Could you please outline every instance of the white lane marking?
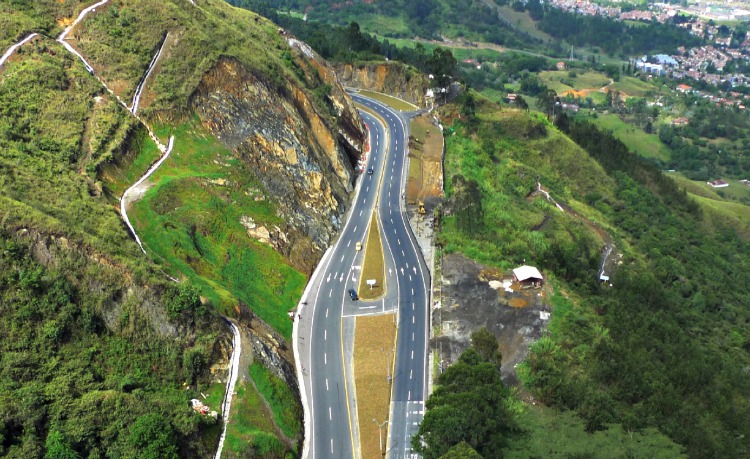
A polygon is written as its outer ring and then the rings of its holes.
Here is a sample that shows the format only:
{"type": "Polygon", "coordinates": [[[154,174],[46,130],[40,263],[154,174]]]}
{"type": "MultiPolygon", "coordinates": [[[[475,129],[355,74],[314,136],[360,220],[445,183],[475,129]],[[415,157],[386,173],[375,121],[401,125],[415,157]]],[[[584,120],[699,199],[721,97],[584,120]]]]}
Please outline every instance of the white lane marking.
{"type": "Polygon", "coordinates": [[[409,378],[410,380],[413,379],[413,370],[410,369],[410,378],[409,378]]]}
{"type": "Polygon", "coordinates": [[[328,392],[329,388],[329,382],[328,378],[325,379],[326,385],[326,389],[328,392]]]}
{"type": "Polygon", "coordinates": [[[359,214],[359,216],[362,216],[363,211],[361,210],[359,214]]]}
{"type": "Polygon", "coordinates": [[[409,391],[408,394],[408,401],[412,400],[411,399],[411,391],[409,391]]]}
{"type": "Polygon", "coordinates": [[[412,281],[412,276],[410,273],[409,278],[409,280],[412,281]]]}
{"type": "Polygon", "coordinates": [[[377,305],[373,305],[371,306],[367,306],[359,307],[360,310],[373,309],[377,308],[377,305]]]}
{"type": "Polygon", "coordinates": [[[327,278],[326,280],[327,284],[330,280],[331,278],[331,273],[329,273],[327,278]]]}
{"type": "Polygon", "coordinates": [[[415,316],[412,316],[412,322],[414,325],[415,321],[415,316]]]}
{"type": "Polygon", "coordinates": [[[414,352],[412,349],[411,354],[411,359],[415,358],[414,357],[414,352]]]}
{"type": "Polygon", "coordinates": [[[416,309],[415,308],[415,304],[413,302],[412,304],[412,310],[416,309]]]}
{"type": "Polygon", "coordinates": [[[367,186],[366,191],[367,192],[369,192],[369,186],[367,186]]]}
{"type": "Polygon", "coordinates": [[[395,159],[393,162],[393,165],[397,164],[396,163],[395,159]]]}
{"type": "Polygon", "coordinates": [[[324,340],[327,340],[327,330],[328,329],[324,330],[324,340]]]}
{"type": "Polygon", "coordinates": [[[413,342],[415,338],[415,334],[413,331],[412,333],[412,340],[413,342]]]}
{"type": "Polygon", "coordinates": [[[405,262],[406,267],[408,270],[409,267],[408,262],[405,262]]]}
{"type": "MultiPolygon", "coordinates": [[[[324,364],[327,365],[327,353],[324,353],[324,364]]],[[[412,353],[413,355],[413,350],[412,353]]]]}
{"type": "Polygon", "coordinates": [[[349,247],[351,243],[351,240],[349,240],[347,244],[347,247],[349,247]]]}
{"type": "Polygon", "coordinates": [[[416,274],[416,266],[414,266],[413,269],[415,276],[416,274]]]}
{"type": "Polygon", "coordinates": [[[400,238],[397,240],[398,244],[398,245],[402,245],[401,244],[400,238]]]}
{"type": "Polygon", "coordinates": [[[343,253],[340,261],[341,262],[343,262],[344,258],[345,255],[343,253]]]}
{"type": "Polygon", "coordinates": [[[332,295],[332,290],[333,289],[329,290],[329,299],[332,295]]]}
{"type": "Polygon", "coordinates": [[[332,454],[334,453],[333,444],[333,438],[331,438],[330,443],[331,448],[331,452],[332,454]]]}
{"type": "Polygon", "coordinates": [[[403,249],[402,252],[402,256],[405,256],[405,253],[403,249]]]}
{"type": "Polygon", "coordinates": [[[353,230],[353,232],[357,232],[356,231],[358,227],[359,226],[355,226],[353,230]]]}
{"type": "MultiPolygon", "coordinates": [[[[344,277],[344,273],[342,272],[340,277],[339,282],[343,282],[344,277]]],[[[411,274],[410,277],[411,279],[411,274]]]]}
{"type": "Polygon", "coordinates": [[[414,290],[412,287],[411,292],[413,296],[414,294],[414,290]]]}
{"type": "Polygon", "coordinates": [[[390,223],[393,224],[393,220],[394,219],[390,218],[390,223]]]}
{"type": "Polygon", "coordinates": [[[366,204],[366,198],[364,198],[363,203],[364,204],[366,204]]]}
{"type": "Polygon", "coordinates": [[[332,409],[329,405],[329,420],[332,420],[332,409]]]}
{"type": "Polygon", "coordinates": [[[327,307],[326,312],[326,318],[328,318],[329,310],[327,307]]]}

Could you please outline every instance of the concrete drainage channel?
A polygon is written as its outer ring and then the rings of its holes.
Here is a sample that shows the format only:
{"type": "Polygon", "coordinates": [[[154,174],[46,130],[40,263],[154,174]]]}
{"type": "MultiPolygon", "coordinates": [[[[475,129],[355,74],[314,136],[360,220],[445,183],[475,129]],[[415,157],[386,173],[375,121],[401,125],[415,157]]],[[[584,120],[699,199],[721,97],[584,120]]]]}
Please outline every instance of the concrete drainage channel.
{"type": "MultiPolygon", "coordinates": [[[[131,107],[127,106],[94,72],[93,68],[78,51],[74,49],[72,45],[66,41],[66,37],[75,26],[81,22],[88,13],[109,2],[109,0],[102,0],[97,3],[82,10],[77,19],[57,39],[67,50],[79,58],[86,68],[100,83],[107,91],[111,94],[147,128],[149,135],[163,154],[138,181],[124,192],[120,200],[122,217],[144,254],[146,252],[138,236],[127,215],[126,208],[130,201],[130,196],[144,181],[148,179],[169,156],[174,146],[174,136],[170,137],[167,145],[163,144],[156,136],[152,129],[136,114],[141,92],[155,65],[159,58],[168,37],[164,38],[162,45],[152,60],[144,78],[139,85],[131,107]]],[[[225,317],[223,318],[233,334],[233,349],[230,364],[227,386],[221,407],[222,411],[223,429],[214,458],[220,459],[223,450],[235,386],[239,372],[239,368],[241,349],[241,340],[239,330],[236,324],[225,317]]],[[[2,58],[0,65],[19,47],[36,36],[36,34],[32,34],[8,50],[2,58]]],[[[167,275],[170,280],[177,282],[177,279],[167,275]]]]}

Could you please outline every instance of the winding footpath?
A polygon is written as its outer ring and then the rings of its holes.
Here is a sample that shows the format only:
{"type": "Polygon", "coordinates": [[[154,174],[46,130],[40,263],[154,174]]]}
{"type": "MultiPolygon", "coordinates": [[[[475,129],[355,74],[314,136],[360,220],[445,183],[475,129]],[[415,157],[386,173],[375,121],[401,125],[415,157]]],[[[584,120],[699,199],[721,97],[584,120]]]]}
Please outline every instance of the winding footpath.
{"type": "MultiPolygon", "coordinates": [[[[142,91],[158,60],[168,38],[168,33],[161,47],[152,60],[143,79],[139,84],[130,107],[106,85],[104,81],[95,73],[94,69],[88,62],[66,39],[69,33],[84,19],[86,15],[109,2],[109,0],[102,0],[97,3],[82,10],[77,18],[57,39],[67,50],[79,58],[86,68],[100,83],[124,107],[147,129],[149,136],[156,144],[162,154],[159,160],[151,166],[141,178],[124,192],[120,200],[120,209],[122,217],[135,239],[144,254],[146,251],[127,214],[127,206],[133,199],[134,192],[152,175],[171,154],[174,144],[174,136],[170,137],[167,146],[162,143],[147,123],[137,115],[137,111],[142,91]]],[[[222,412],[223,428],[216,454],[214,459],[219,459],[222,454],[235,386],[239,372],[239,366],[241,351],[241,339],[238,327],[228,319],[224,317],[233,335],[233,349],[230,364],[227,386],[221,408],[222,412]]],[[[9,49],[4,55],[0,65],[19,47],[36,36],[36,34],[32,34],[9,49]]],[[[167,275],[172,281],[176,282],[179,280],[167,275]]]]}
{"type": "Polygon", "coordinates": [[[162,44],[150,63],[148,68],[144,76],[137,87],[131,106],[129,110],[136,116],[138,108],[140,101],[141,95],[146,83],[154,69],[161,55],[163,49],[167,42],[168,36],[169,38],[169,33],[167,33],[162,42],[162,44]]]}

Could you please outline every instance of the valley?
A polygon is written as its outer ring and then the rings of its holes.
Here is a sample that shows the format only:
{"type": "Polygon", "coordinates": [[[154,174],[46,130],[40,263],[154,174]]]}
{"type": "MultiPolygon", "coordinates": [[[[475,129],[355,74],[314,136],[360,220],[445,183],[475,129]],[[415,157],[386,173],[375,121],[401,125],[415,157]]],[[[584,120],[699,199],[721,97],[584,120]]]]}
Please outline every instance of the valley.
{"type": "Polygon", "coordinates": [[[744,373],[750,362],[748,162],[747,27],[741,11],[716,7],[702,18],[693,7],[551,3],[423,0],[334,3],[321,0],[46,0],[0,3],[0,400],[0,458],[242,458],[663,457],[718,458],[743,456],[749,447],[750,387],[744,373]]]}

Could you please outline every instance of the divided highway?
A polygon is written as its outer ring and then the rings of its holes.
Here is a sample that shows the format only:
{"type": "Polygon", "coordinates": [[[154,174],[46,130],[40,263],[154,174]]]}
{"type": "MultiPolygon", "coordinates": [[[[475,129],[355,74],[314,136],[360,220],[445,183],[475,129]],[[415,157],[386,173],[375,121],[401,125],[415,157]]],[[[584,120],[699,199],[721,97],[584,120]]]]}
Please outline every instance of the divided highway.
{"type": "Polygon", "coordinates": [[[303,455],[307,458],[359,458],[359,438],[351,363],[354,338],[354,319],[359,315],[372,315],[397,311],[398,331],[387,451],[390,458],[411,458],[410,438],[415,433],[422,418],[426,393],[428,322],[428,298],[429,274],[407,221],[402,196],[406,178],[407,124],[400,114],[376,101],[352,93],[353,99],[377,114],[377,118],[364,111],[360,112],[370,129],[371,151],[358,184],[351,210],[337,243],[326,253],[309,284],[303,300],[303,315],[296,324],[295,343],[299,357],[307,439],[303,455]],[[356,242],[364,241],[372,213],[377,208],[386,259],[387,295],[376,302],[352,301],[347,292],[358,288],[363,253],[355,250],[356,242]],[[366,172],[371,167],[372,175],[366,172]]]}

